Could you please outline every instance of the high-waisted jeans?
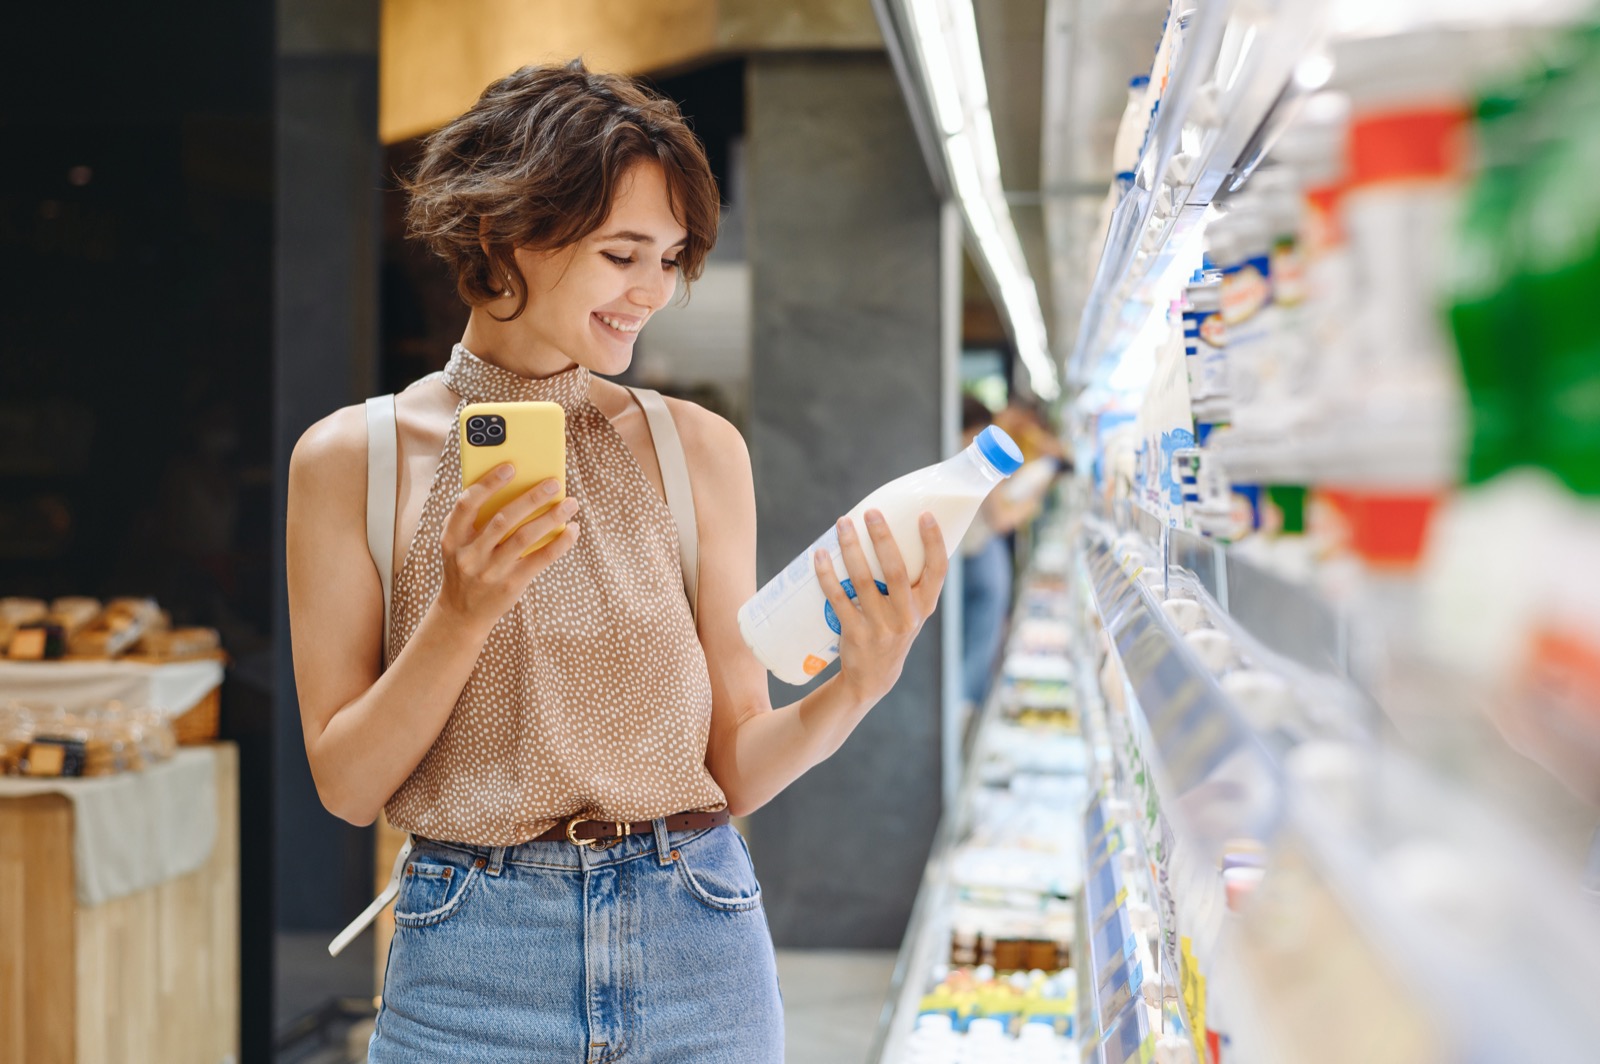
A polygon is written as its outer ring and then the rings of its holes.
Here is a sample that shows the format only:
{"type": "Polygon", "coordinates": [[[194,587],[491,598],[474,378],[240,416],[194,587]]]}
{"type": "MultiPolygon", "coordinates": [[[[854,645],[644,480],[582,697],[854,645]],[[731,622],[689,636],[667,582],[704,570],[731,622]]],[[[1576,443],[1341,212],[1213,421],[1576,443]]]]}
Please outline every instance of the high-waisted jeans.
{"type": "Polygon", "coordinates": [[[783,1058],[783,1019],[772,944],[749,852],[733,826],[669,833],[658,820],[653,834],[630,837],[603,851],[543,841],[496,849],[416,838],[395,905],[395,930],[369,1064],[560,1062],[564,1064],[766,1064],[783,1058]]]}

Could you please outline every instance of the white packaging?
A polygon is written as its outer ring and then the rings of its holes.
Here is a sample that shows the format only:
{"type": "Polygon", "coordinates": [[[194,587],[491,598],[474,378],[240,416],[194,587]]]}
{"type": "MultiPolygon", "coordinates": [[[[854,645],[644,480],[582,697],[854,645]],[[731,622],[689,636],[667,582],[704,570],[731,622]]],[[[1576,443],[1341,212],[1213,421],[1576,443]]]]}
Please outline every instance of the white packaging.
{"type": "Polygon", "coordinates": [[[1184,637],[1185,641],[1205,666],[1214,674],[1220,675],[1235,664],[1236,658],[1232,640],[1225,633],[1215,629],[1203,628],[1188,632],[1184,637]]]}
{"type": "Polygon", "coordinates": [[[1162,609],[1180,632],[1187,633],[1202,627],[1206,621],[1206,612],[1201,603],[1191,598],[1170,598],[1162,603],[1162,609]]]}
{"type": "Polygon", "coordinates": [[[1270,731],[1280,726],[1290,719],[1294,708],[1294,695],[1287,682],[1274,673],[1257,669],[1240,669],[1225,675],[1221,681],[1222,689],[1233,701],[1250,727],[1258,731],[1270,731]]]}
{"type": "Polygon", "coordinates": [[[1174,477],[1173,460],[1175,452],[1194,448],[1193,415],[1190,400],[1184,342],[1180,328],[1169,327],[1157,348],[1155,370],[1141,406],[1140,420],[1144,457],[1142,506],[1169,527],[1186,527],[1182,484],[1174,477]]]}
{"type": "Polygon", "coordinates": [[[1150,79],[1143,75],[1130,79],[1128,97],[1117,131],[1112,150],[1112,168],[1114,173],[1136,171],[1140,158],[1140,153],[1146,134],[1149,113],[1145,95],[1150,79]]]}
{"type": "Polygon", "coordinates": [[[1270,421],[1273,383],[1277,375],[1278,320],[1273,303],[1270,230],[1257,202],[1237,205],[1223,221],[1228,235],[1227,258],[1217,261],[1222,270],[1221,294],[1222,316],[1226,332],[1229,422],[1242,431],[1270,421]]]}
{"type": "MultiPolygon", "coordinates": [[[[869,508],[881,510],[913,582],[921,575],[926,560],[917,520],[922,512],[931,512],[938,522],[947,550],[954,551],[989,491],[1022,465],[1022,455],[1010,437],[992,425],[959,455],[893,480],[867,496],[846,514],[854,524],[873,577],[884,593],[883,573],[865,526],[864,515],[869,508]]],[[[818,550],[827,550],[847,593],[854,599],[856,590],[848,579],[835,525],[822,535],[740,608],[738,618],[741,635],[761,663],[780,680],[797,686],[807,683],[839,655],[840,624],[817,579],[813,557],[818,550]]]]}

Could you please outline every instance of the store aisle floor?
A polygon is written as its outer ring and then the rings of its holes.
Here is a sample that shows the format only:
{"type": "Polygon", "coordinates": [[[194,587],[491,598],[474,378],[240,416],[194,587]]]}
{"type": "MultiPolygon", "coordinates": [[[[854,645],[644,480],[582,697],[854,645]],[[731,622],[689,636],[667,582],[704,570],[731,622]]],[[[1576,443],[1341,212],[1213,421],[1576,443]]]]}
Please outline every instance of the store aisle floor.
{"type": "MultiPolygon", "coordinates": [[[[787,1023],[786,1064],[866,1064],[887,995],[896,955],[891,951],[806,950],[779,949],[777,959],[787,1023]]],[[[362,994],[371,976],[361,953],[351,951],[334,963],[326,956],[326,934],[279,936],[280,991],[279,1027],[318,1008],[331,996],[362,994]]],[[[360,1064],[371,1021],[352,1024],[338,1023],[278,1057],[280,1064],[360,1064]]]]}
{"type": "Polygon", "coordinates": [[[778,950],[777,959],[786,1020],[786,1064],[865,1064],[887,996],[896,956],[894,951],[789,950],[778,950]]]}

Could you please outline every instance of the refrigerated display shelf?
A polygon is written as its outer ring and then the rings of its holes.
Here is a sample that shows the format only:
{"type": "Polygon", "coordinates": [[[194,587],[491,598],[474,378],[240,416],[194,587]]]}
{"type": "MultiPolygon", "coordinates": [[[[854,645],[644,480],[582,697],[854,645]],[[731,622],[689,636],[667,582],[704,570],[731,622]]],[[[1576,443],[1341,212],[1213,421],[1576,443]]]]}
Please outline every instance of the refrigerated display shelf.
{"type": "MultiPolygon", "coordinates": [[[[1258,903],[1240,923],[1226,959],[1203,955],[1187,963],[1211,968],[1235,1006],[1229,1033],[1240,1045],[1234,1059],[1278,1059],[1287,1051],[1309,1061],[1575,1059],[1600,1047],[1600,1015],[1582,1003],[1600,983],[1600,919],[1572,892],[1555,889],[1563,877],[1545,847],[1473,793],[1446,781],[1398,747],[1379,745],[1370,721],[1340,715],[1300,734],[1358,755],[1340,760],[1345,774],[1294,770],[1297,742],[1252,729],[1163,615],[1136,566],[1119,562],[1107,529],[1086,532],[1080,562],[1083,580],[1123,670],[1127,689],[1125,738],[1111,740],[1123,784],[1145,780],[1148,790],[1123,796],[1140,815],[1129,818],[1144,837],[1163,887],[1182,875],[1170,866],[1175,850],[1186,846],[1212,860],[1222,842],[1241,833],[1265,845],[1265,870],[1258,903]],[[1209,809],[1193,797],[1216,782],[1192,766],[1223,766],[1243,785],[1242,800],[1209,809]],[[1206,750],[1228,750],[1221,759],[1174,742],[1167,720],[1187,718],[1206,750]],[[1355,1036],[1377,1024],[1394,1036],[1374,1041],[1355,1036]]],[[[1173,553],[1215,563],[1207,582],[1180,566],[1166,571],[1165,588],[1204,599],[1211,620],[1248,647],[1256,665],[1281,669],[1299,693],[1325,679],[1266,652],[1207,589],[1247,583],[1263,575],[1189,541],[1173,553]]],[[[1164,897],[1158,906],[1165,948],[1175,907],[1164,897]]],[[[1091,874],[1085,896],[1107,888],[1091,874]]],[[[1090,948],[1110,949],[1110,941],[1091,935],[1090,948]]]]}
{"type": "MultiPolygon", "coordinates": [[[[942,818],[912,912],[869,1060],[888,1062],[910,1061],[913,1032],[933,973],[950,968],[958,913],[993,905],[992,913],[1002,913],[1008,905],[1033,917],[1047,916],[1052,905],[1069,906],[1082,885],[1082,865],[1069,823],[1075,821],[1081,808],[1087,756],[1080,738],[1038,721],[1062,710],[1049,691],[1072,687],[1072,660],[1064,654],[1022,654],[1038,624],[1054,625],[1067,600],[1062,592],[1046,585],[1058,580],[1045,549],[1035,560],[1034,570],[1023,578],[1007,649],[1007,665],[978,716],[955,798],[942,818]],[[1042,807],[1063,806],[1068,810],[1059,829],[1061,856],[1027,850],[1036,860],[1021,869],[986,880],[981,869],[989,847],[1005,845],[984,822],[984,812],[1010,797],[1026,808],[1029,793],[1042,807]]],[[[1057,564],[1065,565],[1065,553],[1057,550],[1057,564]]]]}
{"type": "Polygon", "coordinates": [[[1282,3],[1269,10],[1249,0],[1203,4],[1182,18],[1190,20],[1135,174],[1135,183],[1115,208],[1070,359],[1070,376],[1079,383],[1092,382],[1102,365],[1148,322],[1154,284],[1170,266],[1189,235],[1199,228],[1213,199],[1243,183],[1302,93],[1292,86],[1296,66],[1313,48],[1321,31],[1318,5],[1302,2],[1282,3]],[[1225,50],[1233,59],[1227,71],[1217,68],[1225,50]]]}

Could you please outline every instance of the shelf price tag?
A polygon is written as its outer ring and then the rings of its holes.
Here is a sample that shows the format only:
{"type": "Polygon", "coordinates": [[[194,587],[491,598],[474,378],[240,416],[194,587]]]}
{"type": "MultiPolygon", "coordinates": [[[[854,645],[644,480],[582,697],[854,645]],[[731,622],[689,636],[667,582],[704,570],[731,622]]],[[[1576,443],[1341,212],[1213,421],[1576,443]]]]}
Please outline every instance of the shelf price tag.
{"type": "Polygon", "coordinates": [[[1113,919],[1122,911],[1127,899],[1127,887],[1122,887],[1103,910],[1098,913],[1094,926],[1094,930],[1097,934],[1113,919]]]}
{"type": "Polygon", "coordinates": [[[1148,1064],[1154,1058],[1156,1035],[1143,1020],[1142,1009],[1129,1009],[1114,1021],[1114,1026],[1108,1025],[1102,1040],[1105,1061],[1109,1064],[1148,1064]]]}
{"type": "Polygon", "coordinates": [[[1099,918],[1108,906],[1118,903],[1113,900],[1118,896],[1120,884],[1115,861],[1104,862],[1098,871],[1086,879],[1088,908],[1099,918]]]}
{"type": "Polygon", "coordinates": [[[1125,909],[1121,908],[1113,910],[1113,915],[1103,928],[1095,933],[1090,940],[1095,958],[1123,958],[1132,955],[1136,947],[1137,939],[1125,909]]]}
{"type": "Polygon", "coordinates": [[[1144,977],[1142,965],[1136,958],[1122,958],[1099,983],[1099,996],[1102,1024],[1109,1029],[1114,1019],[1139,993],[1144,977]]]}
{"type": "Polygon", "coordinates": [[[1105,833],[1108,828],[1108,823],[1101,798],[1097,796],[1089,803],[1085,813],[1086,834],[1089,840],[1089,847],[1092,851],[1094,846],[1105,833]]]}
{"type": "Polygon", "coordinates": [[[1179,964],[1180,988],[1188,1020],[1189,1031],[1198,1061],[1206,1061],[1206,1041],[1207,1033],[1205,1009],[1206,1003],[1206,977],[1202,974],[1200,965],[1192,949],[1192,942],[1189,936],[1180,936],[1180,960],[1179,964]]]}

